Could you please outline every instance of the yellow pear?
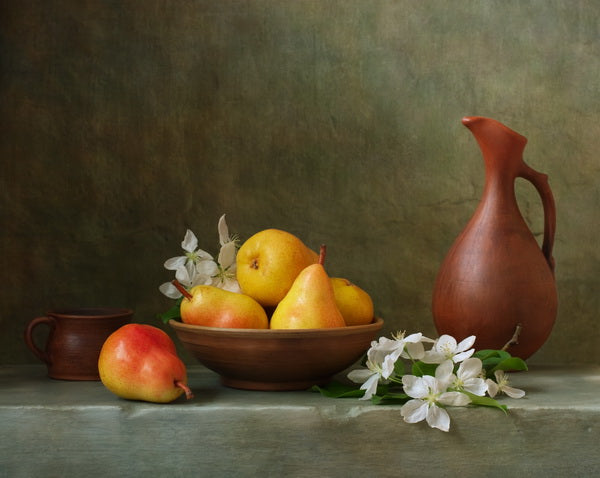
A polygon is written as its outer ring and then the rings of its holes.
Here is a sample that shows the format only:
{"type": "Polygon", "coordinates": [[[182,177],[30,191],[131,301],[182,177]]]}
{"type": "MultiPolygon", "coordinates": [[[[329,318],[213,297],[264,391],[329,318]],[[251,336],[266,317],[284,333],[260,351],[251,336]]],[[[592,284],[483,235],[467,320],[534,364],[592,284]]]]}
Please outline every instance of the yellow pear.
{"type": "Polygon", "coordinates": [[[318,262],[319,256],[305,245],[299,238],[290,233],[276,229],[266,229],[255,234],[244,242],[237,253],[237,279],[243,293],[253,298],[262,305],[266,307],[274,307],[282,300],[289,290],[299,273],[307,266],[318,262]]]}
{"type": "Polygon", "coordinates": [[[345,278],[331,278],[335,297],[336,303],[344,319],[347,326],[368,324],[372,322],[374,317],[374,307],[373,302],[369,294],[365,291],[345,278]]]}
{"type": "Polygon", "coordinates": [[[231,328],[243,328],[264,329],[268,328],[268,318],[264,309],[252,298],[244,294],[232,292],[209,285],[200,285],[191,288],[188,293],[177,281],[173,281],[174,285],[181,291],[184,296],[180,306],[181,321],[188,324],[212,327],[231,328]]]}
{"type": "Polygon", "coordinates": [[[309,265],[301,271],[294,281],[289,291],[277,306],[271,318],[270,329],[308,329],[342,327],[346,325],[343,317],[336,304],[332,283],[322,264],[325,252],[324,246],[322,246],[320,259],[318,263],[309,265]]]}

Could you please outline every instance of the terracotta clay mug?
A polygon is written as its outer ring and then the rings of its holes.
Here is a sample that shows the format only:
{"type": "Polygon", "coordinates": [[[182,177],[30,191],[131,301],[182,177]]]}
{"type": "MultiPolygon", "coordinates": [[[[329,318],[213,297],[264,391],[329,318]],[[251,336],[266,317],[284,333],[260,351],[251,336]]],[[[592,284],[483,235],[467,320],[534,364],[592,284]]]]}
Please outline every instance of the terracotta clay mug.
{"type": "Polygon", "coordinates": [[[56,379],[71,380],[99,380],[98,365],[99,354],[104,342],[112,332],[131,321],[133,311],[125,308],[78,308],[52,311],[45,316],[33,319],[28,325],[25,332],[25,342],[35,355],[47,365],[49,377],[56,379]],[[34,329],[42,324],[50,328],[44,349],[37,346],[33,338],[34,329]]]}

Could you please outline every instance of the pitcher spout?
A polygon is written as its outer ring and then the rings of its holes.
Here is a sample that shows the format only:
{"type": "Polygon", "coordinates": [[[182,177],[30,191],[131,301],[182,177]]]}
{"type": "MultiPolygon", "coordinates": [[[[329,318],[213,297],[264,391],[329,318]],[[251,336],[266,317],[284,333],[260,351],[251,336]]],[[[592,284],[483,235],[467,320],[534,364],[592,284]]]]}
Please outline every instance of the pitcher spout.
{"type": "Polygon", "coordinates": [[[508,158],[517,158],[520,163],[523,151],[527,143],[527,138],[509,128],[498,121],[493,119],[480,116],[464,116],[461,122],[471,131],[478,143],[486,161],[499,157],[508,158]]]}

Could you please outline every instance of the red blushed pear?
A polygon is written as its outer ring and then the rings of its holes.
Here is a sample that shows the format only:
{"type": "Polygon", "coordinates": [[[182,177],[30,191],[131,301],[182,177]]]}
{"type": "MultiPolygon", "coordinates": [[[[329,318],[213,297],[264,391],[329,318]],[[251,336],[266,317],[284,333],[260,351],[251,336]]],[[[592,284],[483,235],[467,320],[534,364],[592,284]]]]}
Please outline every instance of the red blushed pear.
{"type": "Polygon", "coordinates": [[[225,328],[268,329],[268,318],[265,311],[261,305],[251,297],[241,293],[236,293],[212,286],[206,285],[193,286],[189,292],[175,279],[173,283],[184,296],[180,306],[180,314],[182,322],[193,325],[225,328]]]}
{"type": "Polygon", "coordinates": [[[346,323],[336,303],[333,287],[330,279],[323,266],[326,250],[324,244],[321,249],[318,263],[310,265],[301,271],[293,283],[289,291],[276,308],[271,318],[270,329],[306,329],[344,327],[346,323]]]}
{"type": "Polygon", "coordinates": [[[127,324],[110,335],[104,343],[100,353],[98,367],[101,380],[105,387],[118,396],[125,399],[162,403],[172,402],[183,394],[189,399],[194,396],[187,385],[187,375],[185,366],[178,356],[173,341],[163,330],[149,325],[139,324],[127,324]]]}

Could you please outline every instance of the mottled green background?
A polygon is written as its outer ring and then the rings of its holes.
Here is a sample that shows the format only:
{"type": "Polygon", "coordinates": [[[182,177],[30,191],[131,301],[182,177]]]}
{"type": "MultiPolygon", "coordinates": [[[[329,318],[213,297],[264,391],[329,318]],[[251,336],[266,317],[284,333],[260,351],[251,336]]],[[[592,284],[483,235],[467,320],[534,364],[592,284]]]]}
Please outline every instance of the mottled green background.
{"type": "MultiPolygon", "coordinates": [[[[483,184],[483,165],[476,142],[460,121],[463,115],[485,115],[501,121],[530,139],[524,157],[532,167],[549,174],[557,205],[556,270],[560,307],[553,335],[531,362],[600,362],[599,304],[600,262],[598,206],[600,202],[600,3],[592,0],[484,1],[181,1],[3,0],[0,4],[1,106],[0,363],[36,362],[21,339],[27,321],[53,307],[72,305],[116,305],[134,307],[137,321],[160,325],[154,316],[171,305],[156,287],[173,276],[161,266],[165,259],[178,254],[186,227],[194,230],[206,250],[218,252],[217,220],[225,212],[231,229],[243,239],[266,227],[278,227],[296,234],[312,247],[329,244],[328,272],[347,277],[370,291],[388,332],[403,329],[435,335],[429,303],[436,272],[451,243],[475,210],[483,184]]],[[[522,212],[539,240],[543,231],[542,205],[532,186],[518,180],[516,188],[522,212]]]]}

